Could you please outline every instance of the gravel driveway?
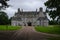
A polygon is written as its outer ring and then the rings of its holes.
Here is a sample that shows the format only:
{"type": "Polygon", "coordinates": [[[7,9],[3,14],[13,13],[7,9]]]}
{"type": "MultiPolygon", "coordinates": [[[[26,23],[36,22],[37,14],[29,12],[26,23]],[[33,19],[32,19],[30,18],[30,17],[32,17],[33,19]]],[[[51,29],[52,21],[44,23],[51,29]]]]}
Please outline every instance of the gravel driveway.
{"type": "Polygon", "coordinates": [[[28,27],[23,27],[22,29],[18,31],[12,36],[10,40],[48,40],[46,39],[52,36],[45,35],[41,33],[36,32],[34,29],[34,27],[26,26],[28,27]]]}
{"type": "Polygon", "coordinates": [[[58,35],[48,34],[35,31],[34,27],[30,26],[24,27],[26,26],[22,27],[22,29],[14,31],[7,31],[3,32],[5,31],[0,31],[0,40],[49,40],[47,39],[54,36],[55,37],[59,36],[58,35]]]}

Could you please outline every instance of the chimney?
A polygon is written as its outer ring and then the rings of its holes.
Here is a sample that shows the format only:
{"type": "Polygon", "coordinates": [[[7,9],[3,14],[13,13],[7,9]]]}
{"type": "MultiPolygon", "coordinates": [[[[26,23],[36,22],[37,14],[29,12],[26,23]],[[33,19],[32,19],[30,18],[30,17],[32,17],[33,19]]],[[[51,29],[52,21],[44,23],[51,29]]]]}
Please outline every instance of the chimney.
{"type": "Polygon", "coordinates": [[[20,10],[23,12],[23,9],[20,10]]]}
{"type": "Polygon", "coordinates": [[[43,8],[41,6],[39,9],[40,12],[43,12],[43,8]]]}
{"type": "Polygon", "coordinates": [[[20,12],[20,8],[18,8],[18,12],[20,12]]]}
{"type": "Polygon", "coordinates": [[[37,13],[37,8],[36,11],[37,13]]]}

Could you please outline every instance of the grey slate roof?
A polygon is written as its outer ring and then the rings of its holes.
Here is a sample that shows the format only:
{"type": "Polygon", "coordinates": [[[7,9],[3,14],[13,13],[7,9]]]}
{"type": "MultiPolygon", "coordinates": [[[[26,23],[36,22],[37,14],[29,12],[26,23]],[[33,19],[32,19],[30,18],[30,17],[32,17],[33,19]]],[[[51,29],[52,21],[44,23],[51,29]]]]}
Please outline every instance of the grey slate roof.
{"type": "Polygon", "coordinates": [[[21,21],[22,19],[19,17],[12,17],[12,21],[13,20],[21,21]]]}
{"type": "MultiPolygon", "coordinates": [[[[19,12],[14,14],[17,15],[28,15],[26,16],[31,15],[35,15],[39,14],[39,12],[33,11],[26,11],[28,12],[24,11],[26,12],[19,12]]],[[[43,12],[45,16],[46,17],[40,17],[36,20],[49,20],[47,17],[45,12],[43,12]]],[[[13,17],[12,20],[21,20],[21,18],[19,17],[13,17]]]]}
{"type": "Polygon", "coordinates": [[[18,13],[15,14],[24,15],[34,15],[39,14],[39,12],[33,11],[30,12],[30,11],[26,12],[22,12],[18,13]]]}
{"type": "Polygon", "coordinates": [[[47,16],[43,17],[40,17],[36,20],[49,20],[47,17],[47,16]]]}

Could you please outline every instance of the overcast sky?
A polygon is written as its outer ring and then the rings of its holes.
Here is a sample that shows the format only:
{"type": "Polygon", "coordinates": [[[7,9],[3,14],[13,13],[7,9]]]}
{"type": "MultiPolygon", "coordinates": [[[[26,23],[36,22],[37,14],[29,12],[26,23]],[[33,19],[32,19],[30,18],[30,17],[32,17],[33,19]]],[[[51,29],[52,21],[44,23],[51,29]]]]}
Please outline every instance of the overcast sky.
{"type": "Polygon", "coordinates": [[[12,6],[8,8],[4,11],[9,15],[9,17],[13,16],[15,12],[16,12],[18,8],[23,9],[25,11],[35,11],[37,7],[38,10],[40,7],[44,7],[43,8],[45,12],[46,6],[45,8],[44,2],[48,1],[46,0],[11,0],[7,3],[10,3],[8,4],[12,6]]]}

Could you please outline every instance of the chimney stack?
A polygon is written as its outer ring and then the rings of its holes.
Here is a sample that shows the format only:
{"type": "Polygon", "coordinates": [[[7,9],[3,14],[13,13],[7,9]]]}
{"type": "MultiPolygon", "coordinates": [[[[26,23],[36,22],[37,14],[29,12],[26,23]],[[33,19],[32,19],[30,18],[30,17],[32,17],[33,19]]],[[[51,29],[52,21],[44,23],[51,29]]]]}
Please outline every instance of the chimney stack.
{"type": "Polygon", "coordinates": [[[18,12],[20,12],[20,8],[18,8],[18,12]]]}
{"type": "Polygon", "coordinates": [[[20,10],[23,12],[23,9],[20,10]]]}
{"type": "Polygon", "coordinates": [[[36,11],[37,13],[37,8],[36,11]]]}
{"type": "Polygon", "coordinates": [[[43,12],[43,8],[41,6],[39,9],[40,12],[43,12]]]}

